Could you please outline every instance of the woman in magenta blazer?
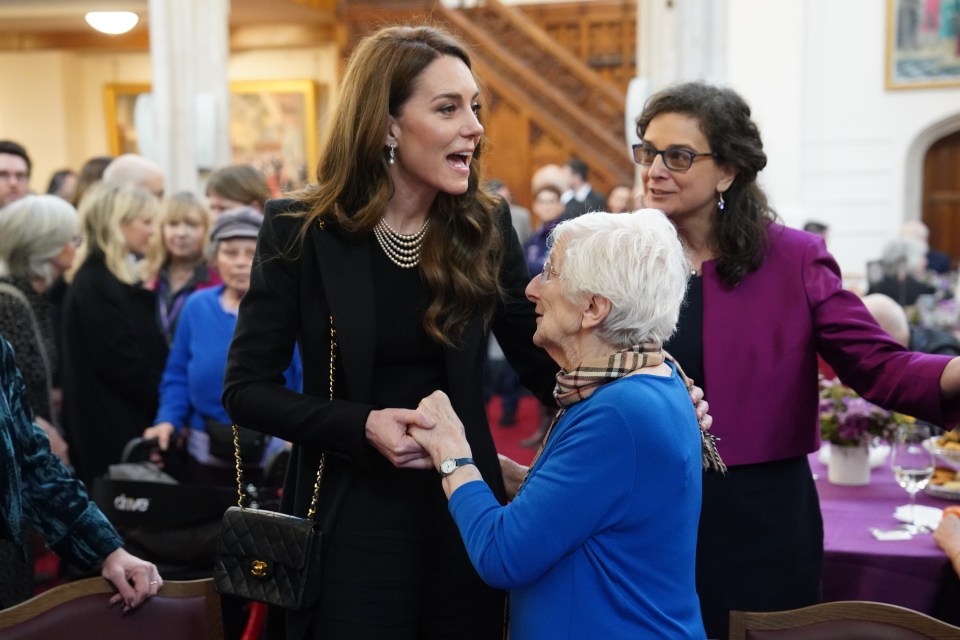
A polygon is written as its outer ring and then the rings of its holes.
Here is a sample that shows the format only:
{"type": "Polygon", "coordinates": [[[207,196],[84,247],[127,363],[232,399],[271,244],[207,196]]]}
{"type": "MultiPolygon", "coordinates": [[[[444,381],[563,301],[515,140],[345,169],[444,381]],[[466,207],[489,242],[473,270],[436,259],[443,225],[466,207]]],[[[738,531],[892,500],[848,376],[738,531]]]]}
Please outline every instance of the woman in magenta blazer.
{"type": "Polygon", "coordinates": [[[697,587],[708,638],[725,638],[730,610],[772,611],[806,606],[819,601],[823,545],[819,503],[806,455],[819,447],[817,353],[832,366],[844,382],[875,403],[942,425],[960,420],[960,360],[908,352],[881,330],[855,295],[843,289],[839,268],[818,236],[780,226],[755,178],[766,164],[760,134],[743,99],[733,91],[695,82],[666,88],[649,99],[636,124],[641,143],[634,146],[634,159],[640,164],[645,206],[663,210],[673,221],[690,254],[694,270],[677,332],[666,347],[705,391],[714,419],[712,431],[729,472],[724,476],[705,474],[697,556],[697,587]]]}

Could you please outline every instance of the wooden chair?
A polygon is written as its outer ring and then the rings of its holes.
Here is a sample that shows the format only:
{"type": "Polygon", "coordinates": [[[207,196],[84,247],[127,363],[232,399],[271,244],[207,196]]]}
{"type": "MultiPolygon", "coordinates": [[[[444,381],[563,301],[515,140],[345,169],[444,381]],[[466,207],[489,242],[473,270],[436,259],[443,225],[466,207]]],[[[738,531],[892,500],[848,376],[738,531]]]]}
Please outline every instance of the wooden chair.
{"type": "Polygon", "coordinates": [[[793,610],[774,612],[754,612],[730,611],[730,640],[789,640],[814,638],[818,640],[960,640],[960,628],[913,610],[890,604],[862,601],[844,601],[820,604],[793,610]]]}
{"type": "Polygon", "coordinates": [[[212,579],[185,581],[166,581],[158,594],[127,614],[121,614],[119,606],[108,608],[109,596],[115,592],[112,585],[101,576],[68,583],[54,588],[16,606],[0,611],[0,636],[5,640],[21,640],[41,638],[45,640],[74,640],[80,637],[94,637],[104,640],[136,638],[140,640],[166,639],[189,640],[224,639],[219,595],[215,592],[212,579]]]}

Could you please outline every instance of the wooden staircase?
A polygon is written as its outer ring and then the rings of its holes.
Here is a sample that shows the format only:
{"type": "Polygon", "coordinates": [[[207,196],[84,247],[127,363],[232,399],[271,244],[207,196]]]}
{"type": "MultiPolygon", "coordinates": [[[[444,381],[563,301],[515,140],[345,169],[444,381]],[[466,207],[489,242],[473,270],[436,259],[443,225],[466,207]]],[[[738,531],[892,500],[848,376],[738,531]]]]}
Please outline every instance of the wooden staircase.
{"type": "Polygon", "coordinates": [[[343,3],[341,9],[348,28],[346,53],[360,38],[388,23],[425,21],[444,25],[470,44],[475,70],[486,94],[485,121],[488,150],[485,156],[485,176],[501,178],[511,189],[518,204],[530,206],[530,179],[535,170],[548,163],[562,164],[571,157],[581,158],[590,167],[590,181],[595,189],[604,193],[617,183],[633,184],[634,168],[627,150],[624,133],[625,93],[556,41],[519,9],[491,0],[450,8],[437,2],[405,0],[388,2],[343,3]]]}

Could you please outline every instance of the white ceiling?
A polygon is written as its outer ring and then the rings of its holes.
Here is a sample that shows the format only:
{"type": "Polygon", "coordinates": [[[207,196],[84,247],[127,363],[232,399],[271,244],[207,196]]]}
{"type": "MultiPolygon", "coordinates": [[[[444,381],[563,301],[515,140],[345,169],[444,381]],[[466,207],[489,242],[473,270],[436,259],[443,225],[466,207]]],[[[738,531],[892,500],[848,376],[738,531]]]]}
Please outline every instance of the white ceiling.
{"type": "MultiPolygon", "coordinates": [[[[144,28],[148,21],[148,0],[0,0],[0,33],[25,35],[30,33],[53,32],[83,32],[91,30],[84,20],[84,14],[89,11],[133,11],[141,17],[137,29],[144,28]]],[[[328,22],[334,17],[328,12],[316,10],[287,0],[231,0],[231,12],[230,21],[232,26],[260,24],[290,23],[301,24],[319,24],[328,22]]]]}

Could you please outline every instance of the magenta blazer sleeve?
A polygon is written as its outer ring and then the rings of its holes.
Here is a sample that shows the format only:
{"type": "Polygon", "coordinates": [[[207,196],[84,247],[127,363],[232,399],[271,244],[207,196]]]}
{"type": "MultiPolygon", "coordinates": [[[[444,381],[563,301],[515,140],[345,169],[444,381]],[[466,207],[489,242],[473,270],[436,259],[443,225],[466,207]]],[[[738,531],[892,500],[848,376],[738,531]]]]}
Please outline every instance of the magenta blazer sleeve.
{"type": "Polygon", "coordinates": [[[843,381],[872,402],[940,425],[960,421],[960,402],[941,405],[939,378],[950,357],[913,353],[896,344],[876,323],[856,295],[842,288],[839,267],[818,236],[772,224],[769,231],[770,250],[763,265],[732,289],[719,281],[713,261],[703,263],[703,345],[704,387],[715,422],[711,432],[719,438],[718,449],[728,466],[779,460],[809,453],[819,448],[817,358],[818,351],[843,381]]]}

